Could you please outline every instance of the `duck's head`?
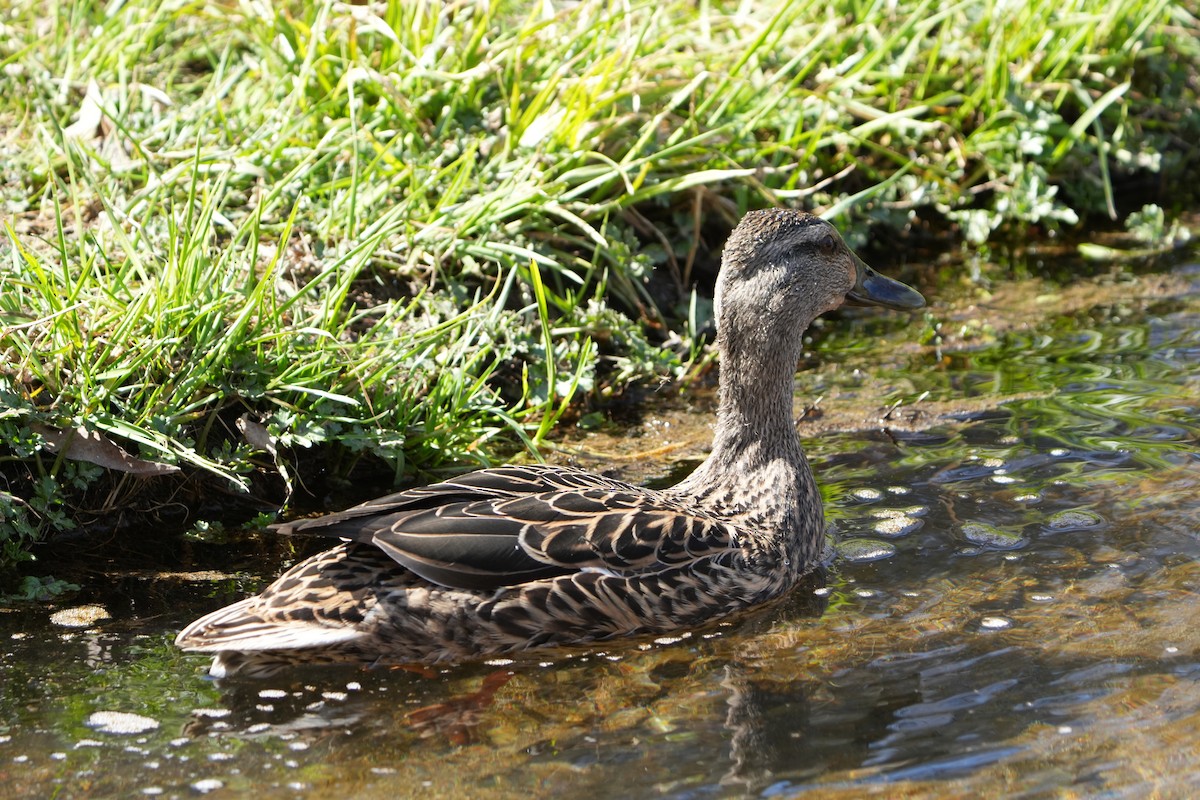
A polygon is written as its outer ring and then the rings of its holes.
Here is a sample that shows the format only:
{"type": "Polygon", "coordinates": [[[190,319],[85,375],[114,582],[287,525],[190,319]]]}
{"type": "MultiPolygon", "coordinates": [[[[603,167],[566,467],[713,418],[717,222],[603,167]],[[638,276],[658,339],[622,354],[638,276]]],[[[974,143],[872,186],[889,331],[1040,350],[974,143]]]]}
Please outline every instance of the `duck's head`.
{"type": "Polygon", "coordinates": [[[755,341],[755,349],[800,339],[800,335],[818,315],[842,306],[847,300],[902,310],[915,310],[925,305],[923,297],[908,286],[876,273],[851,251],[832,224],[805,212],[783,209],[748,212],[726,241],[715,297],[716,322],[721,338],[755,341]]]}

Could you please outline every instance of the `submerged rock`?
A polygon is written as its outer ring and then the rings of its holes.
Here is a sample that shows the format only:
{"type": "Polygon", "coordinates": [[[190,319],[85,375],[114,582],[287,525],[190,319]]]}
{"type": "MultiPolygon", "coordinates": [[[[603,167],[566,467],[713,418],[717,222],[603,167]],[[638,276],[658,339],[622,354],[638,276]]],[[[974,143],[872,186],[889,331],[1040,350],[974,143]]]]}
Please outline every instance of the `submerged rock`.
{"type": "Polygon", "coordinates": [[[1057,513],[1050,517],[1045,526],[1047,530],[1058,532],[1090,529],[1101,526],[1105,522],[1104,518],[1094,512],[1078,509],[1068,509],[1057,513]]]}
{"type": "Polygon", "coordinates": [[[837,543],[836,548],[839,556],[844,560],[857,563],[873,561],[891,557],[896,554],[897,550],[895,546],[887,542],[873,539],[857,538],[844,540],[837,543]]]}
{"type": "Polygon", "coordinates": [[[109,612],[102,606],[94,604],[89,604],[60,610],[50,615],[50,622],[59,626],[71,628],[87,628],[98,622],[111,619],[109,612]]]}
{"type": "Polygon", "coordinates": [[[888,517],[878,520],[873,526],[873,530],[877,535],[895,538],[907,535],[920,528],[923,524],[923,520],[912,516],[902,515],[898,516],[888,517]]]}
{"type": "Polygon", "coordinates": [[[1026,538],[1018,534],[1006,531],[990,524],[975,522],[967,522],[962,527],[962,534],[968,541],[980,547],[995,550],[1009,550],[1023,547],[1029,542],[1026,538]]]}

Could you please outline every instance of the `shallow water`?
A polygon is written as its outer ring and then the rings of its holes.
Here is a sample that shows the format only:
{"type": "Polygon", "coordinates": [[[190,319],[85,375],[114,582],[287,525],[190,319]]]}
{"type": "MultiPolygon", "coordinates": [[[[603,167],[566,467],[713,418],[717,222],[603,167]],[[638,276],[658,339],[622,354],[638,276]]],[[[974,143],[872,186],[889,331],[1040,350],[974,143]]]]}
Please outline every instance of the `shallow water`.
{"type": "MultiPolygon", "coordinates": [[[[251,590],[278,570],[270,546],[252,543],[237,551],[234,575],[102,571],[70,604],[0,611],[0,797],[234,796],[254,792],[261,797],[529,796],[652,797],[1190,797],[1200,792],[1200,408],[1200,268],[1176,268],[1188,291],[1152,301],[1113,300],[955,347],[892,348],[899,398],[1026,397],[1002,406],[988,403],[919,431],[892,430],[818,437],[808,443],[841,553],[826,575],[773,606],[725,624],[660,640],[518,664],[476,665],[427,674],[401,670],[312,669],[269,681],[216,683],[201,676],[207,659],[176,652],[169,642],[181,624],[251,590]]],[[[838,373],[799,376],[806,391],[854,393],[855,357],[870,363],[873,348],[864,348],[838,373]]],[[[862,318],[838,336],[911,342],[916,328],[862,318]]],[[[213,556],[197,544],[191,552],[198,570],[213,556]]]]}

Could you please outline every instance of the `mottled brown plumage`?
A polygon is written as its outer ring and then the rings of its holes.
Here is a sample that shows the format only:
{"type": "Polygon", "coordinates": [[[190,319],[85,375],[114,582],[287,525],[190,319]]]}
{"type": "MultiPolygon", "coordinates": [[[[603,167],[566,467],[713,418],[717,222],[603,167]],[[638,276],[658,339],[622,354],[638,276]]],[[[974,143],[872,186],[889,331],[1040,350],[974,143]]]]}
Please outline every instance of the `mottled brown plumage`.
{"type": "Polygon", "coordinates": [[[656,491],[566,467],[512,466],[469,473],[453,480],[390,495],[332,515],[279,525],[284,533],[336,536],[346,541],[291,568],[262,593],[198,619],[178,635],[177,644],[184,649],[217,653],[211,674],[269,674],[290,664],[335,662],[386,663],[457,661],[530,649],[681,629],[771,599],[788,590],[817,561],[823,545],[823,514],[818,492],[791,420],[794,369],[801,354],[803,333],[817,315],[852,300],[911,310],[924,304],[919,294],[870,270],[849,250],[831,225],[802,211],[751,211],[730,236],[717,284],[717,344],[721,357],[720,401],[712,454],[694,473],[675,487],[656,491]]]}

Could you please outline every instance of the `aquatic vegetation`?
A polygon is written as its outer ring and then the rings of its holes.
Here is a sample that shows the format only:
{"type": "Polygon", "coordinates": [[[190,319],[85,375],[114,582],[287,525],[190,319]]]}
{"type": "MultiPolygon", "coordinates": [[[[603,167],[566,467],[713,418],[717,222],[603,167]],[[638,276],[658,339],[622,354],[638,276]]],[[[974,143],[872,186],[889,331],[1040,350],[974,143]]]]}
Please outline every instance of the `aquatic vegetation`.
{"type": "Polygon", "coordinates": [[[1193,190],[1200,121],[1194,81],[1200,56],[1194,9],[1164,0],[1127,3],[859,2],[552,4],[389,2],[385,4],[17,0],[0,19],[0,199],[5,217],[0,276],[0,564],[12,564],[41,536],[123,516],[181,522],[211,491],[233,492],[228,519],[248,519],[287,500],[299,481],[344,480],[366,462],[400,480],[489,462],[538,445],[558,421],[643,381],[676,380],[700,354],[714,250],[747,208],[778,204],[823,208],[851,231],[851,244],[900,229],[954,226],[969,243],[1032,226],[1045,229],[1117,213],[1122,188],[1163,184],[1168,209],[1193,190]]]}

